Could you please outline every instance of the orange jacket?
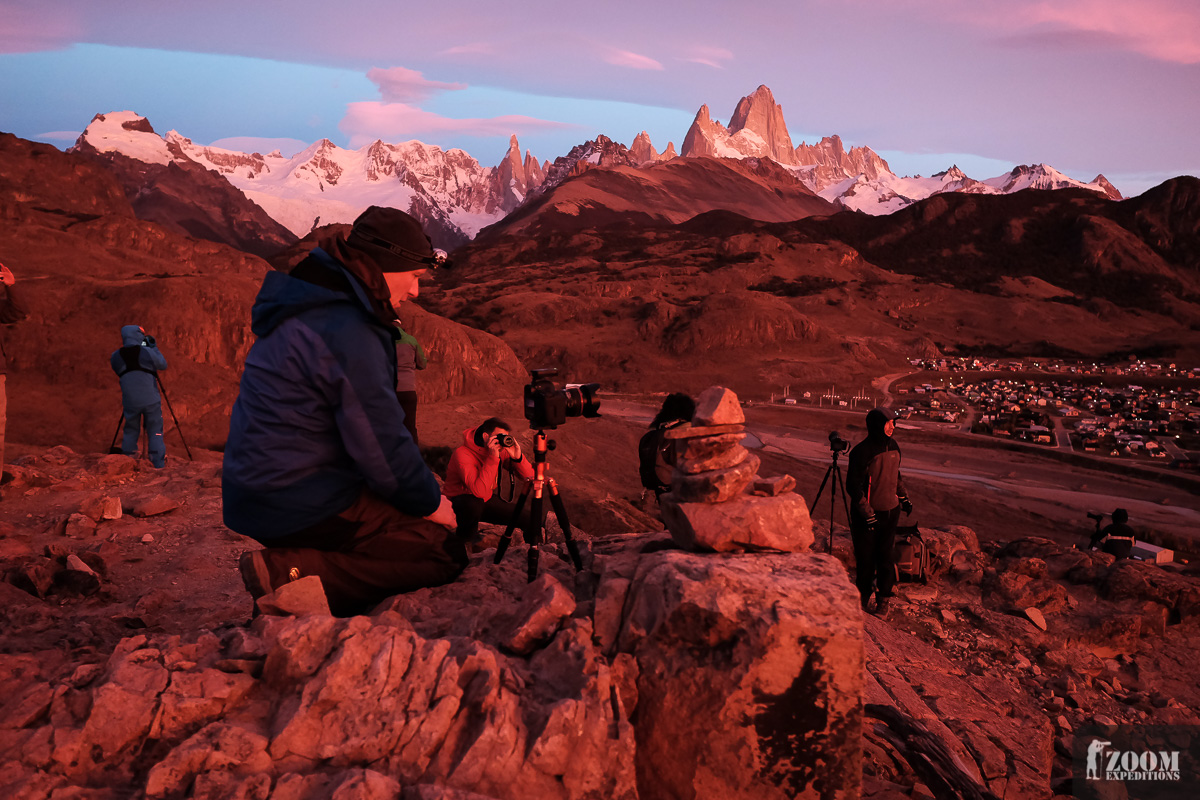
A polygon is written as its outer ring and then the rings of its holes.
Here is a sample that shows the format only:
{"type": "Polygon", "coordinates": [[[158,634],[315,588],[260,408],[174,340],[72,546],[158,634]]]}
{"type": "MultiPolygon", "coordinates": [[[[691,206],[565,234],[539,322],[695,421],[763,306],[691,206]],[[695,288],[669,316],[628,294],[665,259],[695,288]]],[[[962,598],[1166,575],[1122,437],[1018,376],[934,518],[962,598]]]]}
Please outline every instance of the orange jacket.
{"type": "Polygon", "coordinates": [[[517,476],[531,481],[534,477],[534,469],[523,453],[520,461],[514,461],[505,454],[499,458],[488,448],[475,444],[474,435],[477,428],[469,428],[463,431],[464,443],[455,449],[449,463],[442,493],[451,498],[469,493],[483,500],[490,499],[498,487],[498,477],[502,462],[505,469],[517,476]]]}

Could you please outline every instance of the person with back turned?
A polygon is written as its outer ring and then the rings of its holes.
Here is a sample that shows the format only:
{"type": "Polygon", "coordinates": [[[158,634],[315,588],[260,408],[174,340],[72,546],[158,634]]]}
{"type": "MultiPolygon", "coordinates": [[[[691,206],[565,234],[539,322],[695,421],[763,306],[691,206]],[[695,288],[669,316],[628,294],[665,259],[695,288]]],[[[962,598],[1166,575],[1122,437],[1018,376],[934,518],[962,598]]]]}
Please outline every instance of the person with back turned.
{"type": "Polygon", "coordinates": [[[1111,515],[1112,522],[1101,530],[1097,519],[1097,532],[1093,535],[1091,545],[1092,549],[1098,548],[1105,552],[1115,556],[1118,560],[1129,558],[1136,543],[1136,535],[1134,530],[1128,523],[1128,512],[1122,508],[1116,508],[1111,515]]]}
{"type": "Polygon", "coordinates": [[[122,394],[124,425],[121,452],[128,456],[137,456],[140,431],[144,427],[147,440],[147,451],[152,465],[159,470],[165,466],[166,451],[164,437],[164,425],[157,373],[168,368],[166,360],[157,347],[154,337],[147,334],[140,325],[126,325],[121,328],[122,347],[111,354],[110,365],[119,378],[122,394]]]}
{"type": "Polygon", "coordinates": [[[327,237],[289,272],[268,272],[252,309],[251,329],[257,338],[247,356],[237,399],[232,411],[223,469],[224,524],[264,545],[266,549],[243,552],[238,565],[246,588],[256,600],[287,582],[309,576],[318,576],[334,615],[361,614],[390,595],[454,581],[467,563],[466,551],[450,532],[456,526],[453,511],[407,429],[396,392],[395,303],[418,296],[418,282],[430,268],[445,265],[445,254],[434,250],[418,221],[400,210],[372,206],[359,216],[347,237],[327,237]]]}
{"type": "Polygon", "coordinates": [[[913,507],[906,494],[900,473],[901,453],[892,436],[895,426],[895,413],[885,408],[875,408],[866,415],[867,437],[849,452],[847,484],[851,505],[851,530],[856,562],[856,584],[860,594],[862,608],[866,612],[873,591],[876,597],[876,615],[886,616],[891,602],[895,580],[893,549],[896,529],[901,510],[910,515],[913,507]]]}

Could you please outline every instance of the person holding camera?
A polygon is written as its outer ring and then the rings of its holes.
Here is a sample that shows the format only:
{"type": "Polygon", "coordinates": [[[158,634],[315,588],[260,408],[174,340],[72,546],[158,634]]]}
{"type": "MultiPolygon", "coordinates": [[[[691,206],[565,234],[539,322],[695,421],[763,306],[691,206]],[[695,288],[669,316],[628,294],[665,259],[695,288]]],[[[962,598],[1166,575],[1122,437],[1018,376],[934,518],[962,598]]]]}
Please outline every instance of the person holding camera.
{"type": "MultiPolygon", "coordinates": [[[[4,287],[4,295],[0,300],[0,324],[9,325],[26,319],[29,314],[28,309],[24,302],[23,292],[15,288],[16,279],[10,269],[0,263],[0,282],[4,287]]],[[[6,436],[6,383],[7,355],[0,345],[0,471],[3,467],[6,436]]]]}
{"type": "Polygon", "coordinates": [[[1118,560],[1130,557],[1136,541],[1136,535],[1134,530],[1128,523],[1128,512],[1121,507],[1113,511],[1111,515],[1112,522],[1101,530],[1100,522],[1103,518],[1103,514],[1088,514],[1096,521],[1096,531],[1092,538],[1090,545],[1092,549],[1099,549],[1114,556],[1118,560]]]}
{"type": "Polygon", "coordinates": [[[910,515],[914,507],[907,497],[900,473],[901,456],[900,449],[892,437],[896,416],[889,408],[875,408],[866,415],[867,437],[850,451],[846,484],[850,496],[851,516],[851,530],[856,562],[856,584],[860,593],[862,609],[866,612],[873,592],[876,596],[876,614],[884,618],[889,610],[896,576],[893,553],[895,533],[901,510],[910,515]]]}
{"type": "Polygon", "coordinates": [[[147,334],[140,325],[126,325],[121,328],[122,347],[112,353],[110,360],[111,367],[118,376],[122,393],[124,424],[121,452],[128,456],[137,457],[140,432],[144,426],[147,439],[147,451],[152,465],[158,470],[165,466],[166,450],[164,436],[164,426],[157,372],[167,369],[167,361],[157,347],[154,337],[147,334]]]}
{"type": "MultiPolygon", "coordinates": [[[[479,542],[478,526],[481,521],[497,524],[509,523],[516,508],[516,501],[526,483],[535,478],[534,468],[524,456],[519,443],[511,434],[511,426],[502,419],[491,417],[476,427],[463,430],[464,442],[452,454],[447,470],[444,491],[451,501],[458,521],[457,534],[463,542],[479,542]]],[[[523,511],[523,519],[527,519],[531,509],[528,504],[523,511]]]]}
{"type": "Polygon", "coordinates": [[[372,206],[358,216],[346,238],[336,234],[326,238],[289,272],[269,271],[251,310],[251,329],[257,338],[247,355],[225,449],[222,481],[224,522],[228,527],[263,544],[265,549],[244,552],[238,562],[243,582],[255,600],[296,578],[319,576],[332,613],[341,616],[363,613],[390,595],[454,581],[468,563],[464,546],[453,537],[455,515],[407,428],[396,393],[395,304],[417,296],[419,279],[446,261],[413,217],[396,209],[372,206]]]}

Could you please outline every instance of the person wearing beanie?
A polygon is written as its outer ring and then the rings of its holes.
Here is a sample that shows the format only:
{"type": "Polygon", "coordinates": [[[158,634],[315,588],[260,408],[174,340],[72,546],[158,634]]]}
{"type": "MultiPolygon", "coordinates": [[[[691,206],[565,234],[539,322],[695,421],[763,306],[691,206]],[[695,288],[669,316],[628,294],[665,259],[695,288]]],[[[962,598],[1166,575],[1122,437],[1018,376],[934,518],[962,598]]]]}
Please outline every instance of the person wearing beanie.
{"type": "Polygon", "coordinates": [[[1117,508],[1111,514],[1112,522],[1094,535],[1091,544],[1092,549],[1098,548],[1114,556],[1119,560],[1129,558],[1136,543],[1136,535],[1134,530],[1128,523],[1128,512],[1122,508],[1117,508]]]}
{"type": "Polygon", "coordinates": [[[895,571],[893,551],[896,528],[901,510],[910,515],[914,507],[906,495],[900,472],[901,453],[892,436],[895,426],[895,414],[889,408],[875,408],[866,415],[867,437],[849,452],[846,485],[850,496],[851,512],[851,530],[856,562],[856,584],[859,591],[863,610],[867,612],[872,592],[876,598],[876,615],[886,617],[893,594],[895,571]]]}
{"type": "Polygon", "coordinates": [[[396,304],[415,297],[428,270],[445,264],[445,254],[433,249],[419,222],[400,210],[371,206],[358,217],[347,237],[328,236],[288,272],[268,272],[251,311],[251,330],[257,338],[247,355],[225,449],[222,480],[224,522],[229,528],[262,544],[265,549],[245,551],[238,562],[243,582],[254,600],[299,577],[319,577],[332,612],[341,616],[363,613],[390,595],[453,581],[467,564],[466,551],[451,533],[455,526],[454,513],[407,428],[396,391],[396,304]]]}

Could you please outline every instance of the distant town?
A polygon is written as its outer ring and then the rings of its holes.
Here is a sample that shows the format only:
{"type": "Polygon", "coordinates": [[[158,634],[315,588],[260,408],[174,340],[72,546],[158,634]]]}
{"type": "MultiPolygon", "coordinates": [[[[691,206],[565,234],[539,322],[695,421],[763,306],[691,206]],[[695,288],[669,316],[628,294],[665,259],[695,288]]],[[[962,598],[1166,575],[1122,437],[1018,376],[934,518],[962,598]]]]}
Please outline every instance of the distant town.
{"type": "MultiPolygon", "coordinates": [[[[1052,359],[943,358],[934,360],[912,359],[913,373],[892,383],[892,405],[900,418],[946,424],[963,433],[994,437],[1114,459],[1139,460],[1173,469],[1200,470],[1200,368],[1133,359],[1118,364],[1052,359]]],[[[801,398],[784,397],[776,401],[818,406],[859,407],[876,403],[879,398],[861,389],[839,394],[832,388],[825,392],[804,392],[801,398]]]]}

